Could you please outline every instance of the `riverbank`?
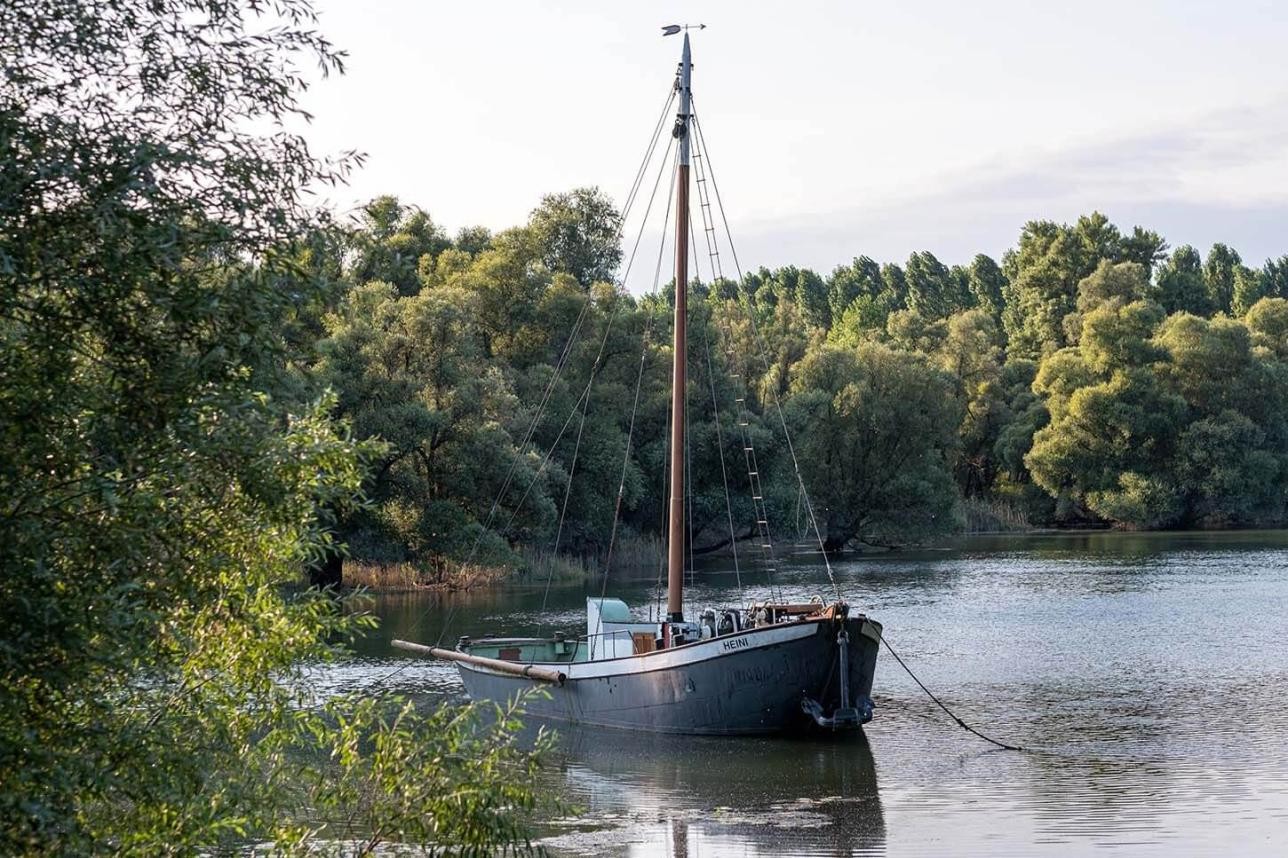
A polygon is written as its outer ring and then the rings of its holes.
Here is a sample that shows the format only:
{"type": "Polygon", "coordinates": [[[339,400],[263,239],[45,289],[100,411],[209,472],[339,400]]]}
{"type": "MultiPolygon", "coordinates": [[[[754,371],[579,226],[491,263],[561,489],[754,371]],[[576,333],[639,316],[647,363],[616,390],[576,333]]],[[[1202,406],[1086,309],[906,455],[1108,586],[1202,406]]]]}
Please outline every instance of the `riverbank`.
{"type": "Polygon", "coordinates": [[[550,581],[565,584],[588,580],[594,571],[580,558],[561,556],[522,547],[516,553],[516,561],[511,564],[456,564],[445,566],[435,566],[407,562],[383,563],[355,560],[345,561],[342,577],[344,587],[383,593],[430,591],[449,592],[497,587],[508,584],[550,581]]]}

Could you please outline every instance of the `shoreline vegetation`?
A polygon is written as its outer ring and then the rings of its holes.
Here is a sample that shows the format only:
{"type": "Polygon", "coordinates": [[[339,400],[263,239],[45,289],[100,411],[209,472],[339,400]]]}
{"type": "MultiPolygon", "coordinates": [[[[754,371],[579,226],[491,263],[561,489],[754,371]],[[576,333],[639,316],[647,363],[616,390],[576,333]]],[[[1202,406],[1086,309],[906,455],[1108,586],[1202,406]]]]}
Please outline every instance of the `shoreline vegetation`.
{"type": "MultiPolygon", "coordinates": [[[[999,261],[982,254],[952,266],[921,250],[899,264],[861,255],[825,274],[789,265],[749,272],[740,280],[690,283],[688,538],[702,555],[756,529],[761,503],[776,542],[807,532],[812,507],[828,554],[917,546],[948,535],[1076,528],[1138,530],[1273,527],[1288,522],[1288,255],[1252,268],[1228,245],[1170,247],[1160,234],[1139,226],[1123,230],[1095,211],[1071,223],[1031,220],[999,261]]],[[[332,292],[299,310],[306,382],[333,390],[355,437],[384,445],[364,486],[367,502],[336,515],[335,530],[365,577],[386,586],[479,586],[481,582],[585,575],[636,540],[660,540],[664,506],[672,299],[667,287],[639,297],[612,281],[621,261],[620,215],[600,190],[585,188],[545,196],[525,223],[497,233],[475,228],[449,236],[424,210],[385,196],[368,203],[325,264],[337,274],[332,292]]],[[[632,565],[654,562],[649,548],[632,565]]]]}
{"type": "MultiPolygon", "coordinates": [[[[345,559],[341,585],[345,589],[361,589],[375,593],[391,593],[421,591],[460,591],[514,585],[559,585],[592,580],[601,574],[600,567],[588,559],[553,553],[524,546],[517,551],[515,561],[508,564],[489,565],[480,563],[461,564],[448,562],[432,568],[408,561],[380,562],[345,559]]],[[[629,537],[615,550],[612,566],[613,571],[658,568],[665,557],[665,544],[655,538],[629,537]]]]}

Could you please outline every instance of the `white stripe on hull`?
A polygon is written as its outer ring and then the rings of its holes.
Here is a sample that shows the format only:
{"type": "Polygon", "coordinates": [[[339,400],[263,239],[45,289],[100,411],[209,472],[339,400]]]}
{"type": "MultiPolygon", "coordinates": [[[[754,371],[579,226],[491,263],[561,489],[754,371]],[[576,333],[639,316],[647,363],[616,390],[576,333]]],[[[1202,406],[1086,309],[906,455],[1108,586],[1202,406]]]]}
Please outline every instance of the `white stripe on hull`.
{"type": "MultiPolygon", "coordinates": [[[[570,683],[580,679],[600,678],[671,669],[717,658],[736,652],[745,652],[810,637],[820,632],[819,621],[804,621],[760,628],[645,654],[583,662],[534,662],[535,666],[548,667],[562,671],[570,683]]],[[[493,675],[505,675],[483,667],[462,664],[460,669],[493,675]]]]}

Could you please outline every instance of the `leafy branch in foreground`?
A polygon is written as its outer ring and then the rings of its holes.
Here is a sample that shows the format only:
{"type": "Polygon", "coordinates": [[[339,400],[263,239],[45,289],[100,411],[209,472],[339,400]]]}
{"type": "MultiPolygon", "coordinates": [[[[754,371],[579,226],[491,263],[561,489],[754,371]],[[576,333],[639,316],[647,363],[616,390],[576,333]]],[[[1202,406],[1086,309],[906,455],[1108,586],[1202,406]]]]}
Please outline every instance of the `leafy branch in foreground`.
{"type": "MultiPolygon", "coordinates": [[[[331,225],[303,204],[309,186],[340,179],[347,165],[318,161],[296,134],[255,134],[246,128],[282,128],[300,116],[301,62],[337,71],[343,58],[315,30],[307,1],[210,3],[203,0],[12,0],[0,8],[0,308],[0,765],[0,854],[209,854],[267,841],[284,851],[314,851],[307,784],[332,746],[301,682],[303,666],[339,656],[337,644],[365,622],[345,614],[330,595],[300,588],[302,571],[332,544],[323,513],[352,505],[378,446],[354,441],[333,416],[337,402],[293,375],[291,324],[327,287],[325,272],[309,262],[331,225]]],[[[503,790],[500,770],[525,758],[491,727],[467,742],[462,732],[411,729],[377,718],[383,704],[334,700],[325,715],[377,749],[385,767],[416,764],[421,772],[463,747],[478,752],[481,767],[444,764],[439,783],[497,797],[490,824],[444,832],[464,849],[503,846],[521,830],[522,794],[503,790]]],[[[374,780],[370,818],[407,805],[391,781],[374,780]]],[[[399,830],[427,838],[440,832],[403,823],[399,830]]],[[[338,779],[353,776],[342,757],[338,779]]]]}
{"type": "Polygon", "coordinates": [[[362,856],[389,845],[435,843],[437,851],[449,854],[494,854],[498,847],[517,852],[534,851],[525,818],[539,809],[555,809],[555,803],[543,800],[536,781],[542,759],[553,748],[553,735],[540,729],[529,746],[519,743],[521,699],[503,707],[478,703],[421,713],[408,701],[367,699],[352,706],[329,704],[322,717],[308,720],[315,742],[330,749],[331,766],[320,766],[310,792],[310,805],[327,820],[328,834],[347,837],[347,850],[362,856]],[[436,738],[432,744],[425,742],[426,734],[436,738]]]}

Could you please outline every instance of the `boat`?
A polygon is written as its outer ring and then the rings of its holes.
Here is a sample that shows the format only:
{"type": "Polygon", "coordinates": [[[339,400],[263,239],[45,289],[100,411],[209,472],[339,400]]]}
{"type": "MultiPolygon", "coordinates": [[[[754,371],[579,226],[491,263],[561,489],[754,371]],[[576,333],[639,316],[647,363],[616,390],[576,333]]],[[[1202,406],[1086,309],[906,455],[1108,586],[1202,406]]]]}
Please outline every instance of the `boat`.
{"type": "Polygon", "coordinates": [[[672,94],[678,104],[672,135],[678,146],[674,193],[676,246],[675,283],[671,400],[666,613],[648,621],[636,617],[623,601],[605,595],[586,599],[586,635],[556,634],[549,638],[484,636],[460,638],[454,650],[395,640],[401,649],[456,662],[467,693],[475,700],[507,701],[539,684],[548,692],[524,700],[527,715],[575,724],[672,734],[743,735],[855,730],[873,717],[872,687],[882,628],[877,621],[851,609],[844,600],[805,602],[763,601],[744,607],[711,606],[686,617],[684,600],[685,552],[685,456],[687,302],[689,283],[691,141],[693,136],[691,45],[687,28],[673,25],[663,29],[668,36],[683,31],[683,47],[672,94]]]}

